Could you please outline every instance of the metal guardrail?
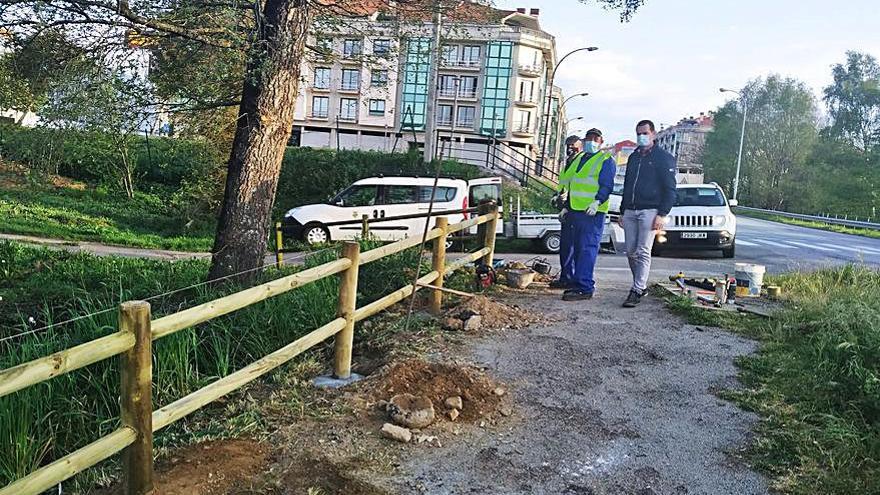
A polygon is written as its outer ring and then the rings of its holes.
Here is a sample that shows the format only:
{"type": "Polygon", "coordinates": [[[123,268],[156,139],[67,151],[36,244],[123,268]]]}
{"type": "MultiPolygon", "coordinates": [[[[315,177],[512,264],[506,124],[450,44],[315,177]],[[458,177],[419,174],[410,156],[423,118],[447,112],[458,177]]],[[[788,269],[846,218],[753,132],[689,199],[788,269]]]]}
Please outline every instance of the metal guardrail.
{"type": "Polygon", "coordinates": [[[880,230],[880,223],[872,222],[868,219],[865,221],[855,219],[843,218],[820,215],[809,215],[749,207],[741,206],[737,206],[735,209],[795,219],[849,227],[871,230],[880,230]]]}

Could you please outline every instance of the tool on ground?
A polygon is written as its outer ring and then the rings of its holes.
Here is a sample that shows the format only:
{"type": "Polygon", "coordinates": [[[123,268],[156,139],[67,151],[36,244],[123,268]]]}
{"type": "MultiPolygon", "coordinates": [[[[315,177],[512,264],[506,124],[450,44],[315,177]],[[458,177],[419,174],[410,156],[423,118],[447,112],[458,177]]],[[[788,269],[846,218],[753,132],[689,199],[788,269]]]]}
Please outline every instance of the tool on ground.
{"type": "Polygon", "coordinates": [[[727,298],[729,304],[735,304],[736,300],[737,281],[735,277],[732,277],[728,285],[727,298]]]}
{"type": "Polygon", "coordinates": [[[475,281],[475,288],[478,292],[486,289],[495,283],[496,278],[497,278],[495,269],[483,263],[479,263],[476,268],[475,281]]]}
{"type": "Polygon", "coordinates": [[[726,302],[727,288],[727,281],[719,279],[715,283],[715,302],[718,304],[723,304],[726,302]]]}
{"type": "Polygon", "coordinates": [[[684,283],[688,285],[709,291],[715,291],[715,280],[713,279],[704,278],[703,280],[699,280],[694,278],[684,278],[684,283]]]}
{"type": "Polygon", "coordinates": [[[536,272],[543,275],[548,275],[551,271],[551,266],[546,258],[536,258],[532,263],[530,267],[536,272]]]}
{"type": "Polygon", "coordinates": [[[684,273],[681,271],[677,273],[679,274],[669,276],[669,280],[673,282],[684,279],[685,277],[684,273]]]}

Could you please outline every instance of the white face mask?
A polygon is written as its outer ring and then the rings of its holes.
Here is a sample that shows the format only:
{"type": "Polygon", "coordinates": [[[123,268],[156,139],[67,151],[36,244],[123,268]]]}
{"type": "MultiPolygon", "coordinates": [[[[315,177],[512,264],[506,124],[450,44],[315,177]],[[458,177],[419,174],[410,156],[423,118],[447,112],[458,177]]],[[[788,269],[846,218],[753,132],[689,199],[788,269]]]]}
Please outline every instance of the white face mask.
{"type": "Polygon", "coordinates": [[[638,146],[645,148],[651,145],[651,139],[649,135],[647,134],[640,134],[638,135],[637,136],[637,142],[638,146]]]}
{"type": "Polygon", "coordinates": [[[584,151],[591,154],[597,153],[600,150],[601,144],[597,142],[593,141],[585,141],[584,144],[584,151]]]}

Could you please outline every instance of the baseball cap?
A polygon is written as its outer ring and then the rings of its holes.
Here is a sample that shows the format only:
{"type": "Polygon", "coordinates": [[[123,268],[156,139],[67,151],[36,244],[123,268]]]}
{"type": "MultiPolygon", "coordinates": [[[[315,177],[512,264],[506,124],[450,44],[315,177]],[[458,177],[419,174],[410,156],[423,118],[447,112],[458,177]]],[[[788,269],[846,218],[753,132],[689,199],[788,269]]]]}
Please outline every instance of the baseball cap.
{"type": "Polygon", "coordinates": [[[565,140],[565,144],[566,146],[570,146],[572,145],[581,139],[579,136],[575,135],[570,135],[572,136],[568,136],[565,140]]]}
{"type": "Polygon", "coordinates": [[[596,128],[591,128],[586,132],[584,136],[585,138],[590,135],[595,135],[601,138],[603,137],[602,132],[602,131],[596,128]]]}

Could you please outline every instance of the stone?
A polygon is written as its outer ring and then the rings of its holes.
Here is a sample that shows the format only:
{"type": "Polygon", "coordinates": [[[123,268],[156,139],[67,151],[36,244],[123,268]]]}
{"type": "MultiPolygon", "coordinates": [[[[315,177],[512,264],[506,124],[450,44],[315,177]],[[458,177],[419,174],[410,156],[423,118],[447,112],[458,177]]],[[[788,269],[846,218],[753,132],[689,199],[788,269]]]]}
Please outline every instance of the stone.
{"type": "Polygon", "coordinates": [[[505,395],[506,391],[505,389],[501,387],[498,387],[494,389],[493,393],[497,396],[501,396],[505,395]]]}
{"type": "Polygon", "coordinates": [[[392,397],[388,405],[387,410],[390,418],[395,424],[409,428],[423,428],[431,424],[435,418],[435,413],[432,402],[425,397],[418,397],[411,394],[400,394],[392,397]]]}
{"type": "Polygon", "coordinates": [[[410,430],[390,423],[384,423],[380,431],[380,435],[385,438],[391,439],[402,443],[406,443],[410,442],[412,438],[412,434],[410,430]]]}
{"type": "Polygon", "coordinates": [[[445,404],[448,408],[452,409],[463,410],[463,400],[459,395],[454,397],[450,397],[446,399],[445,404]]]}
{"type": "Polygon", "coordinates": [[[501,408],[499,412],[500,412],[502,416],[508,417],[512,415],[512,409],[506,406],[501,408]]]}
{"type": "Polygon", "coordinates": [[[455,331],[464,330],[464,322],[457,318],[446,318],[442,320],[442,327],[447,330],[455,331]]]}
{"type": "Polygon", "coordinates": [[[448,415],[451,421],[455,421],[460,414],[459,410],[455,409],[453,409],[448,412],[448,415]]]}
{"type": "Polygon", "coordinates": [[[463,322],[462,327],[463,331],[478,331],[481,327],[481,315],[474,315],[469,318],[463,322]]]}

